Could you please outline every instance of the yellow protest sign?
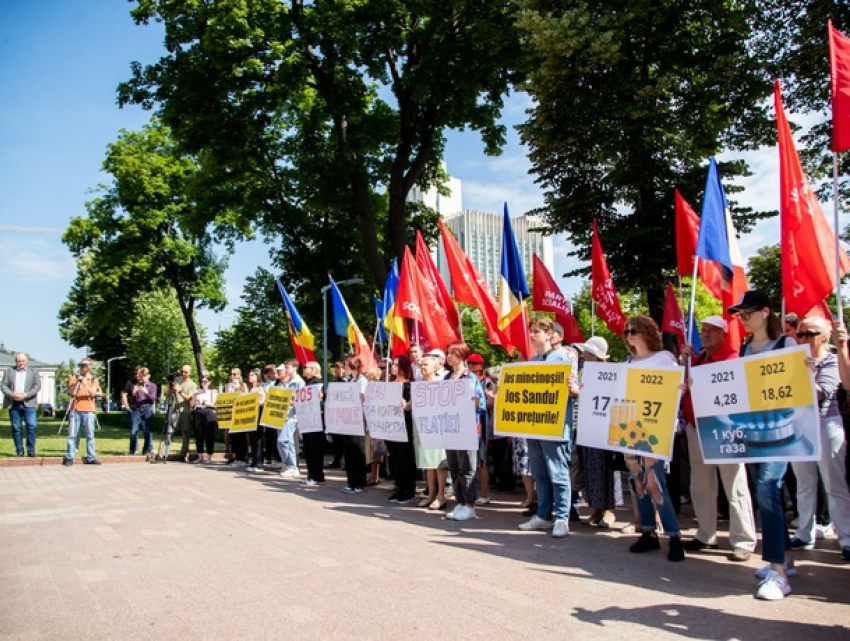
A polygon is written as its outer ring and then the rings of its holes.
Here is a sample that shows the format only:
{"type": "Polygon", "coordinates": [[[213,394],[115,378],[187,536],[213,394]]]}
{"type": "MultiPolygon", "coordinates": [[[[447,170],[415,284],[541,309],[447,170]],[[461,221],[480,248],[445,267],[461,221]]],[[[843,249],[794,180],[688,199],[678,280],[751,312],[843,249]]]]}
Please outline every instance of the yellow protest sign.
{"type": "Polygon", "coordinates": [[[763,411],[798,407],[804,405],[811,405],[814,401],[812,394],[811,375],[805,361],[807,355],[803,350],[789,352],[777,351],[776,356],[745,362],[745,368],[750,407],[750,411],[763,411]]]}
{"type": "Polygon", "coordinates": [[[286,421],[292,402],[293,394],[293,390],[279,387],[270,387],[266,389],[266,395],[265,402],[260,422],[263,425],[275,429],[281,429],[286,421]]]}
{"type": "Polygon", "coordinates": [[[569,394],[568,382],[571,371],[570,363],[557,363],[532,362],[528,363],[507,364],[502,367],[494,411],[494,433],[498,435],[531,438],[545,440],[563,440],[569,394]]]}
{"type": "Polygon", "coordinates": [[[216,417],[218,424],[221,429],[230,429],[232,418],[233,404],[239,393],[235,392],[217,394],[216,400],[216,417]]]}
{"type": "Polygon", "coordinates": [[[257,429],[259,414],[259,395],[254,393],[247,393],[241,395],[234,401],[232,421],[230,429],[230,434],[254,431],[257,429]]]}

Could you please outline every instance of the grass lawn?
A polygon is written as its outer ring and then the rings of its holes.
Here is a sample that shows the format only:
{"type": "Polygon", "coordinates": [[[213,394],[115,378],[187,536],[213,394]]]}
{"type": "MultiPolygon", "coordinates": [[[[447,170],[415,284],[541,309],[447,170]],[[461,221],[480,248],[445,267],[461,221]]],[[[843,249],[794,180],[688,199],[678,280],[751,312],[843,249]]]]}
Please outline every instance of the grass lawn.
{"type": "MultiPolygon", "coordinates": [[[[39,457],[63,457],[66,449],[67,435],[67,421],[64,426],[61,434],[57,434],[61,423],[60,419],[40,417],[37,424],[36,452],[39,457]]],[[[101,429],[95,431],[96,451],[99,456],[112,455],[125,455],[129,453],[129,426],[121,427],[105,425],[101,420],[101,429]]],[[[11,434],[11,426],[8,418],[0,422],[0,458],[14,457],[16,453],[11,434]]],[[[85,439],[83,437],[79,445],[85,453],[85,439]]],[[[143,435],[139,444],[139,452],[143,444],[143,435]]],[[[22,430],[25,441],[25,425],[22,430]]],[[[158,437],[154,442],[154,448],[158,443],[158,437]]]]}

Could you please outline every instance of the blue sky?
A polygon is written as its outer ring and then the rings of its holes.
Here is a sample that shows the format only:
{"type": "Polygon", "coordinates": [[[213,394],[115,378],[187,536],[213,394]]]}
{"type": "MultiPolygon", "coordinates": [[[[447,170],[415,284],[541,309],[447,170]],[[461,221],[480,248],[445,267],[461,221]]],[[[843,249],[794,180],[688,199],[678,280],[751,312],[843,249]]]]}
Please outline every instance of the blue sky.
{"type": "MultiPolygon", "coordinates": [[[[137,108],[117,108],[115,87],[128,78],[131,60],[149,64],[161,56],[163,31],[158,24],[138,28],[129,16],[131,3],[118,0],[29,0],[25,2],[4,2],[0,11],[0,141],[0,225],[64,229],[72,217],[83,215],[92,190],[109,179],[100,170],[107,144],[115,139],[120,129],[138,129],[149,120],[149,114],[137,108]]],[[[75,263],[57,234],[36,235],[0,232],[0,295],[4,311],[0,325],[0,342],[8,349],[23,351],[40,360],[54,362],[83,356],[85,352],[68,346],[58,335],[57,314],[75,277],[75,263]]],[[[499,213],[505,200],[515,216],[543,203],[542,194],[528,174],[529,163],[512,127],[509,142],[501,157],[487,158],[475,132],[450,132],[446,158],[449,173],[462,180],[464,207],[499,213]]],[[[744,184],[748,189],[740,202],[757,207],[778,209],[778,157],[775,147],[746,155],[755,175],[744,184]]],[[[256,244],[239,248],[226,277],[230,308],[218,315],[202,312],[199,319],[213,332],[232,323],[232,308],[238,305],[244,280],[268,254],[256,244]]],[[[763,245],[779,242],[776,222],[762,223],[740,242],[745,259],[763,245]]],[[[528,98],[519,94],[509,100],[503,115],[508,126],[523,121],[528,98]]],[[[555,237],[556,275],[573,267],[565,257],[570,248],[563,238],[555,237]]],[[[559,279],[566,295],[573,296],[582,287],[580,279],[559,279]]]]}

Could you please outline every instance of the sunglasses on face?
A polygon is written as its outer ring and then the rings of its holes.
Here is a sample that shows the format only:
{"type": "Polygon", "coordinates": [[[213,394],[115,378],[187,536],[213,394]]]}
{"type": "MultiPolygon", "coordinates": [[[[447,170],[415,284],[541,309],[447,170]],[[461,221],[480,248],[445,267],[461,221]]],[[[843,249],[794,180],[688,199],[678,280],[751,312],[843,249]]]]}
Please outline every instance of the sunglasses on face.
{"type": "Polygon", "coordinates": [[[636,335],[640,333],[640,331],[639,330],[631,328],[626,328],[623,332],[623,336],[636,335]]]}
{"type": "Polygon", "coordinates": [[[801,332],[797,332],[795,336],[799,339],[807,339],[821,335],[819,333],[810,331],[805,331],[801,332]]]}
{"type": "Polygon", "coordinates": [[[739,317],[744,321],[748,321],[756,312],[758,310],[753,310],[749,311],[743,311],[739,313],[739,317]]]}

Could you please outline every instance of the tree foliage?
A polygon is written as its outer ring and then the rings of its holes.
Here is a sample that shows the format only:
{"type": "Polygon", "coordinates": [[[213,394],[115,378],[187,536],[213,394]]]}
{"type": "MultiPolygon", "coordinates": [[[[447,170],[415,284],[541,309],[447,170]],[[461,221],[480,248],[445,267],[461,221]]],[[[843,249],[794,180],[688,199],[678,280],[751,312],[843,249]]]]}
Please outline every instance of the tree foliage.
{"type": "Polygon", "coordinates": [[[78,277],[60,314],[65,336],[74,346],[127,344],[126,335],[134,329],[132,310],[135,298],[146,293],[168,288],[175,293],[184,322],[184,332],[190,334],[197,370],[203,369],[202,342],[194,317],[196,306],[219,311],[226,305],[223,275],[227,262],[214,254],[212,236],[207,231],[208,220],[198,201],[197,164],[193,158],[177,151],[167,128],[155,121],[138,132],[122,131],[117,141],[109,145],[103,167],[112,177],[112,183],[101,188],[98,196],[87,204],[88,216],[73,218],[62,240],[79,260],[78,277]]]}
{"type": "MultiPolygon", "coordinates": [[[[546,191],[542,214],[555,231],[566,231],[583,259],[589,259],[592,218],[596,218],[615,283],[623,289],[640,288],[646,290],[652,316],[659,320],[663,308],[664,270],[675,264],[673,187],[678,187],[693,204],[700,201],[708,157],[724,149],[753,148],[769,140],[773,132],[764,101],[771,89],[768,75],[747,46],[753,34],[751,22],[759,7],[755,1],[698,0],[686,3],[663,0],[606,0],[590,3],[573,0],[522,0],[519,23],[531,42],[536,56],[527,90],[535,100],[529,119],[520,129],[539,183],[546,191]]],[[[747,174],[747,166],[741,161],[720,166],[725,179],[747,174]]],[[[754,212],[740,211],[737,223],[740,230],[758,216],[754,212]]]]}
{"type": "Polygon", "coordinates": [[[780,244],[761,247],[748,261],[748,282],[752,288],[764,291],[770,298],[774,306],[778,311],[782,298],[781,261],[780,244]]]}
{"type": "Polygon", "coordinates": [[[170,0],[140,0],[131,13],[138,24],[162,21],[168,54],[152,65],[133,64],[132,78],[119,87],[119,101],[155,108],[185,148],[203,160],[211,198],[238,211],[242,226],[255,225],[282,241],[287,283],[298,288],[308,279],[312,291],[327,272],[345,268],[344,277],[372,275],[373,287],[382,288],[392,256],[401,255],[410,238],[411,211],[404,201],[412,186],[432,184],[438,179],[446,129],[470,128],[481,133],[487,153],[497,153],[505,138],[505,128],[497,122],[505,93],[520,74],[523,53],[513,20],[513,4],[460,0],[450,3],[427,0],[339,0],[331,3],[296,0],[235,0],[228,2],[175,3],[170,0]]]}

